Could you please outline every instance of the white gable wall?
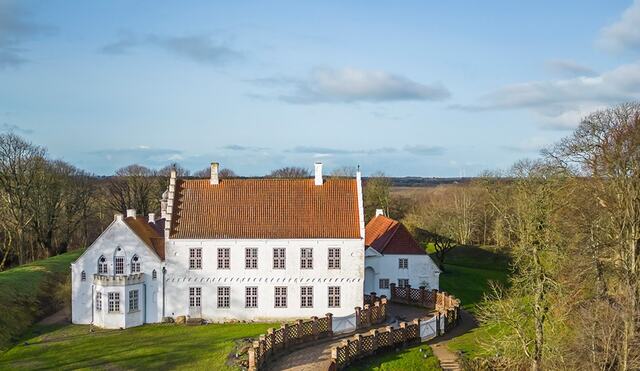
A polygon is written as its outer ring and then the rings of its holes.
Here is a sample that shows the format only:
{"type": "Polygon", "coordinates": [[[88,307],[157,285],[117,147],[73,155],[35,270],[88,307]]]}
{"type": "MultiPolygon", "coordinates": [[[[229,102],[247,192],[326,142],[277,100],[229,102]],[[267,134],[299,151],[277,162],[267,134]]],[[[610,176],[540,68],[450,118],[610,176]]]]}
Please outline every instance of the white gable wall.
{"type": "Polygon", "coordinates": [[[365,288],[365,293],[369,293],[370,289],[378,295],[390,295],[390,289],[381,289],[379,286],[379,279],[389,279],[389,282],[397,285],[399,279],[409,279],[409,284],[413,287],[426,286],[427,289],[439,289],[439,277],[440,271],[428,255],[400,254],[389,254],[383,255],[371,248],[367,248],[367,252],[365,260],[365,268],[371,268],[367,271],[371,274],[367,276],[367,284],[365,288]],[[399,269],[399,258],[404,258],[408,259],[408,269],[399,269]],[[374,278],[372,283],[369,282],[370,277],[374,278]]]}
{"type": "Polygon", "coordinates": [[[168,240],[166,244],[167,289],[166,296],[166,316],[189,315],[189,287],[202,287],[202,317],[214,321],[222,321],[234,319],[258,320],[289,319],[321,316],[329,312],[339,317],[353,313],[355,306],[362,306],[362,298],[364,275],[364,244],[362,239],[274,239],[266,240],[244,239],[218,240],[168,240]],[[217,288],[220,286],[230,287],[231,304],[229,309],[217,308],[217,288]],[[245,247],[258,247],[258,269],[245,269],[245,247]],[[189,270],[189,248],[202,248],[202,270],[189,270]],[[274,286],[287,286],[287,308],[274,308],[274,286]],[[313,286],[313,308],[300,308],[300,286],[313,286]],[[328,286],[341,286],[341,304],[339,308],[328,308],[328,286]],[[341,269],[328,269],[328,251],[329,247],[339,247],[341,251],[341,269]],[[258,308],[245,308],[245,290],[247,286],[258,287],[258,308]],[[230,248],[230,261],[231,269],[217,269],[217,249],[219,248],[230,248]],[[286,269],[273,269],[273,248],[286,248],[286,269]],[[313,248],[313,269],[300,269],[300,252],[300,248],[313,248]]]}
{"type": "Polygon", "coordinates": [[[93,323],[102,327],[113,328],[123,327],[125,315],[128,311],[128,289],[140,289],[140,308],[146,308],[146,313],[142,313],[142,317],[148,323],[161,321],[162,262],[155,252],[142,242],[138,236],[121,220],[115,220],[77,260],[71,264],[72,290],[72,322],[76,324],[88,324],[93,323]],[[125,257],[124,273],[129,276],[131,259],[137,253],[141,263],[141,272],[145,274],[145,283],[139,287],[128,286],[124,287],[102,288],[103,305],[102,312],[95,317],[93,312],[96,286],[92,276],[97,273],[98,261],[99,257],[103,255],[108,259],[108,275],[114,275],[114,257],[117,247],[122,248],[121,252],[125,257]],[[120,314],[108,314],[107,292],[122,290],[120,297],[120,314]],[[152,272],[155,268],[157,275],[157,280],[152,280],[152,272]],[[86,280],[82,281],[81,276],[83,270],[86,275],[86,280]],[[146,287],[146,307],[144,303],[144,291],[146,287]]]}

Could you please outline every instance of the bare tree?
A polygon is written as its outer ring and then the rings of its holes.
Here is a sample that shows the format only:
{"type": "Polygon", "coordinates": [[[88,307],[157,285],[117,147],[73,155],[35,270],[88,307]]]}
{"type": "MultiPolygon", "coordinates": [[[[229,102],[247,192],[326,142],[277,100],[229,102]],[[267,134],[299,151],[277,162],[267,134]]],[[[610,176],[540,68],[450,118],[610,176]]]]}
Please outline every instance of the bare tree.
{"type": "Polygon", "coordinates": [[[157,211],[159,207],[159,201],[162,190],[162,182],[159,182],[153,171],[143,166],[137,165],[130,165],[116,171],[116,175],[108,179],[106,186],[106,191],[105,202],[111,210],[118,212],[125,213],[127,209],[134,208],[139,213],[145,214],[157,211]]]}
{"type": "MultiPolygon", "coordinates": [[[[232,170],[227,168],[223,168],[219,170],[219,179],[224,179],[235,178],[239,176],[232,170]]],[[[194,173],[193,176],[199,178],[210,178],[211,171],[210,167],[208,167],[194,173]]]]}
{"type": "Polygon", "coordinates": [[[269,174],[269,177],[276,178],[303,178],[310,177],[311,173],[308,169],[301,167],[286,167],[274,170],[269,174]]]}

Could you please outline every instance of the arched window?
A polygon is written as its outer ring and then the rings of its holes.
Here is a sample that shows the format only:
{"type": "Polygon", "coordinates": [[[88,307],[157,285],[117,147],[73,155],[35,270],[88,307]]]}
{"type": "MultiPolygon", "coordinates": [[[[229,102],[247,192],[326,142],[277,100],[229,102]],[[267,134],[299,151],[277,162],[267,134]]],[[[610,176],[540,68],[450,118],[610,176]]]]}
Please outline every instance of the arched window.
{"type": "Polygon", "coordinates": [[[86,272],[83,270],[81,273],[81,279],[82,281],[86,281],[86,272]]]}
{"type": "Polygon", "coordinates": [[[134,255],[131,261],[131,273],[140,273],[140,260],[138,256],[136,255],[134,255]]]}
{"type": "Polygon", "coordinates": [[[152,278],[153,280],[157,279],[157,273],[155,269],[152,271],[152,278]]]}
{"type": "Polygon", "coordinates": [[[98,274],[108,274],[108,264],[106,258],[103,256],[101,256],[98,260],[98,274]]]}

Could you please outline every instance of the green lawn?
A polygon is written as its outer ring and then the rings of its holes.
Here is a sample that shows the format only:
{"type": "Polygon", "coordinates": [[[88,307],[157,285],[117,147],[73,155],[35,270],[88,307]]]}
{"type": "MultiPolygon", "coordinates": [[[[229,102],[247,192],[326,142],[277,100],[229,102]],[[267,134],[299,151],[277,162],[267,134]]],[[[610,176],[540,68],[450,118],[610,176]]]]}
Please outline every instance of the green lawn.
{"type": "Polygon", "coordinates": [[[263,323],[240,323],[236,324],[214,324],[199,326],[189,326],[170,324],[153,324],[122,330],[97,330],[91,334],[87,325],[72,325],[35,329],[44,330],[43,334],[26,340],[28,345],[21,344],[0,355],[0,369],[76,369],[80,368],[101,369],[192,369],[225,370],[234,368],[226,364],[228,355],[234,348],[236,339],[255,337],[275,325],[263,323]]]}
{"type": "Polygon", "coordinates": [[[424,344],[404,349],[397,352],[391,352],[361,360],[356,364],[351,366],[346,370],[353,371],[396,371],[415,370],[432,371],[441,370],[439,362],[432,352],[430,347],[424,344]]]}
{"type": "Polygon", "coordinates": [[[54,294],[57,285],[68,278],[70,270],[70,264],[82,253],[81,249],[71,252],[10,269],[0,273],[0,350],[5,349],[25,332],[35,321],[57,309],[54,300],[54,294]]]}

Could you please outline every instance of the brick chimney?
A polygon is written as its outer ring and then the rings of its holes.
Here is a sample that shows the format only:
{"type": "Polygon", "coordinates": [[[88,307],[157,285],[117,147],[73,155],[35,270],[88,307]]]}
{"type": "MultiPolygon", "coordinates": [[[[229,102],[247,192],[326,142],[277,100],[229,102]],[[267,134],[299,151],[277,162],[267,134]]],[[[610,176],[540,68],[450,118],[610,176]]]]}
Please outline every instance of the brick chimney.
{"type": "Polygon", "coordinates": [[[217,162],[213,162],[211,163],[210,178],[210,184],[213,185],[218,185],[219,183],[219,163],[217,162]]]}
{"type": "Polygon", "coordinates": [[[317,186],[321,186],[323,183],[323,176],[322,171],[323,165],[321,162],[317,162],[314,164],[315,170],[315,185],[317,186]]]}

